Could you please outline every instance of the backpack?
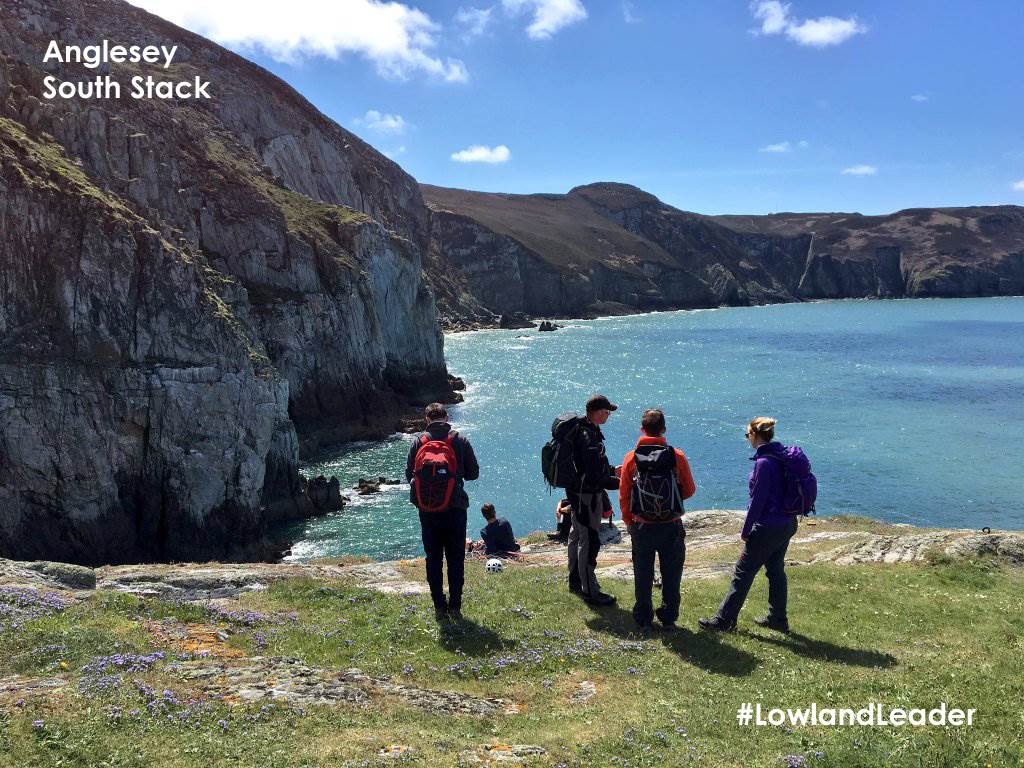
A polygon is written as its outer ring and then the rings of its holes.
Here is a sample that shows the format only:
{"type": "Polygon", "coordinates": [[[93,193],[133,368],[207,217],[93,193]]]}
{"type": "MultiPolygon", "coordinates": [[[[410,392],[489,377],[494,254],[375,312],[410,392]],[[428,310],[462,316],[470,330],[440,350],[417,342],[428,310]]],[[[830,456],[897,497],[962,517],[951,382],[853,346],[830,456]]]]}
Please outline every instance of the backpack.
{"type": "Polygon", "coordinates": [[[631,507],[633,514],[638,515],[651,522],[667,522],[681,516],[684,511],[683,502],[679,490],[675,450],[670,445],[639,445],[634,452],[635,467],[631,495],[631,507]]]}
{"type": "Polygon", "coordinates": [[[784,478],[783,509],[786,514],[795,515],[808,515],[814,512],[817,493],[817,480],[811,469],[811,465],[807,456],[799,447],[794,445],[785,449],[782,455],[765,454],[770,458],[780,462],[783,469],[784,478]]]}
{"type": "Polygon", "coordinates": [[[574,441],[580,426],[580,417],[574,413],[568,413],[555,418],[551,431],[552,438],[541,449],[541,467],[546,482],[552,488],[570,488],[579,484],[580,479],[574,460],[574,441]]]}
{"type": "Polygon", "coordinates": [[[457,481],[457,458],[452,447],[456,432],[450,432],[444,441],[433,439],[426,432],[419,437],[420,445],[415,456],[412,483],[415,493],[415,504],[419,510],[427,512],[440,512],[448,508],[457,481]]]}

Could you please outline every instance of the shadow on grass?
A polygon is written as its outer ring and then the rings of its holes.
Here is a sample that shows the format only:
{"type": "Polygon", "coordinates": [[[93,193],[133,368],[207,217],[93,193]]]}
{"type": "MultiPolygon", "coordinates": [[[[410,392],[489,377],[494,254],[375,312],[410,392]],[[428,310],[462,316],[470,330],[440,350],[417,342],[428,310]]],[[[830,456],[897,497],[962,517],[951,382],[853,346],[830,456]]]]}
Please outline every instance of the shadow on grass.
{"type": "Polygon", "coordinates": [[[439,627],[440,645],[450,651],[458,651],[469,656],[477,657],[490,655],[496,652],[514,645],[513,641],[504,638],[495,632],[472,620],[464,618],[461,622],[444,624],[439,627]]]}
{"type": "Polygon", "coordinates": [[[897,658],[888,653],[839,645],[823,640],[817,640],[795,632],[775,637],[752,632],[747,634],[753,638],[791,651],[799,655],[809,658],[871,668],[890,667],[897,665],[897,658]]]}
{"type": "Polygon", "coordinates": [[[616,605],[602,607],[590,606],[596,615],[585,623],[592,631],[603,632],[630,639],[650,638],[659,639],[667,649],[680,657],[683,661],[712,673],[740,677],[750,675],[758,665],[758,658],[743,650],[722,642],[717,635],[705,632],[696,632],[680,627],[674,631],[668,632],[656,628],[644,631],[638,629],[630,612],[616,605]]]}

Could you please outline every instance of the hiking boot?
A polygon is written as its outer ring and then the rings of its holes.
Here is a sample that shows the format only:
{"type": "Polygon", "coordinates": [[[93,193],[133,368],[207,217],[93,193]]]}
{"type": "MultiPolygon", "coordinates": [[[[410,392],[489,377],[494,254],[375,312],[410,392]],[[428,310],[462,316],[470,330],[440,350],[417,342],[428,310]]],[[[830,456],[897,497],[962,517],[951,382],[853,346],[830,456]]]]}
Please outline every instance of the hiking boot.
{"type": "Polygon", "coordinates": [[[579,584],[569,583],[569,589],[570,593],[586,598],[586,594],[583,592],[582,588],[579,584]]]}
{"type": "Polygon", "coordinates": [[[435,607],[435,618],[438,623],[447,623],[449,620],[449,612],[447,607],[435,607]]]}
{"type": "Polygon", "coordinates": [[[653,631],[654,627],[653,622],[636,622],[637,631],[641,633],[647,633],[653,631]]]}
{"type": "Polygon", "coordinates": [[[457,622],[462,622],[464,618],[460,608],[449,608],[448,613],[450,620],[457,622]]]}
{"type": "Polygon", "coordinates": [[[666,620],[666,615],[663,609],[661,608],[655,610],[655,615],[665,630],[673,630],[677,628],[675,620],[666,620]]]}
{"type": "Polygon", "coordinates": [[[614,604],[617,602],[617,598],[610,594],[599,592],[597,595],[593,596],[584,595],[584,601],[590,605],[597,606],[606,606],[614,604]]]}
{"type": "Polygon", "coordinates": [[[760,626],[787,634],[790,632],[788,621],[779,621],[768,616],[754,618],[754,623],[760,626]]]}
{"type": "Polygon", "coordinates": [[[716,615],[715,617],[709,619],[705,618],[698,619],[698,624],[701,629],[712,631],[717,631],[730,632],[735,631],[736,627],[735,621],[728,621],[716,615]]]}

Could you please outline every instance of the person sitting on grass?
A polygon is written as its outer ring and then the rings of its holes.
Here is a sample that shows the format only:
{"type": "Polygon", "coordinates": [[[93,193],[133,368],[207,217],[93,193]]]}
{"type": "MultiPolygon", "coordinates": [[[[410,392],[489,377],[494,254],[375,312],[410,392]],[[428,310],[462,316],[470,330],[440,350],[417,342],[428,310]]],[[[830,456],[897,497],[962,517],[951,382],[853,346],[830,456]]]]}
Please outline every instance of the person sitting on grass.
{"type": "Polygon", "coordinates": [[[556,531],[546,535],[549,540],[564,544],[568,542],[569,533],[571,526],[571,505],[567,497],[559,501],[555,511],[556,527],[556,531]]]}
{"type": "Polygon", "coordinates": [[[486,503],[481,508],[481,513],[487,523],[480,533],[483,541],[485,554],[491,556],[505,556],[519,551],[521,547],[515,538],[512,527],[506,519],[497,517],[494,504],[486,503]]]}

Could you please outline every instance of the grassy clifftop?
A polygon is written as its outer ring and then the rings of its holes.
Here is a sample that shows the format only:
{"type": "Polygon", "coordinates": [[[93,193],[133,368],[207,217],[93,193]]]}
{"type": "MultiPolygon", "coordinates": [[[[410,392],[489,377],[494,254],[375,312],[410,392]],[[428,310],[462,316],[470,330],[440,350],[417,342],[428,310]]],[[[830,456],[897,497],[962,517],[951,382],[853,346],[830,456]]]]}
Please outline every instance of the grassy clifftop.
{"type": "Polygon", "coordinates": [[[1024,761],[1021,706],[1024,701],[1024,572],[1017,566],[988,557],[957,559],[937,551],[921,562],[877,564],[810,563],[790,570],[792,635],[786,637],[751,624],[766,599],[762,578],[755,585],[738,634],[721,636],[698,632],[695,618],[713,613],[727,584],[724,576],[684,579],[682,628],[674,633],[635,634],[630,615],[632,583],[605,578],[621,607],[594,611],[566,593],[562,568],[544,563],[513,565],[494,576],[475,561],[468,564],[465,624],[437,626],[427,596],[407,587],[422,578],[422,562],[359,565],[166,567],[160,584],[146,567],[96,571],[100,589],[56,590],[42,585],[54,572],[68,584],[89,585],[89,573],[46,566],[8,568],[0,598],[0,764],[24,766],[323,766],[524,764],[542,766],[1018,766],[1024,761]],[[743,701],[770,707],[861,707],[876,701],[891,707],[956,707],[977,709],[973,727],[739,727],[735,712],[743,701]],[[389,589],[381,569],[401,575],[389,589]],[[276,581],[257,578],[277,567],[276,581]]]}

